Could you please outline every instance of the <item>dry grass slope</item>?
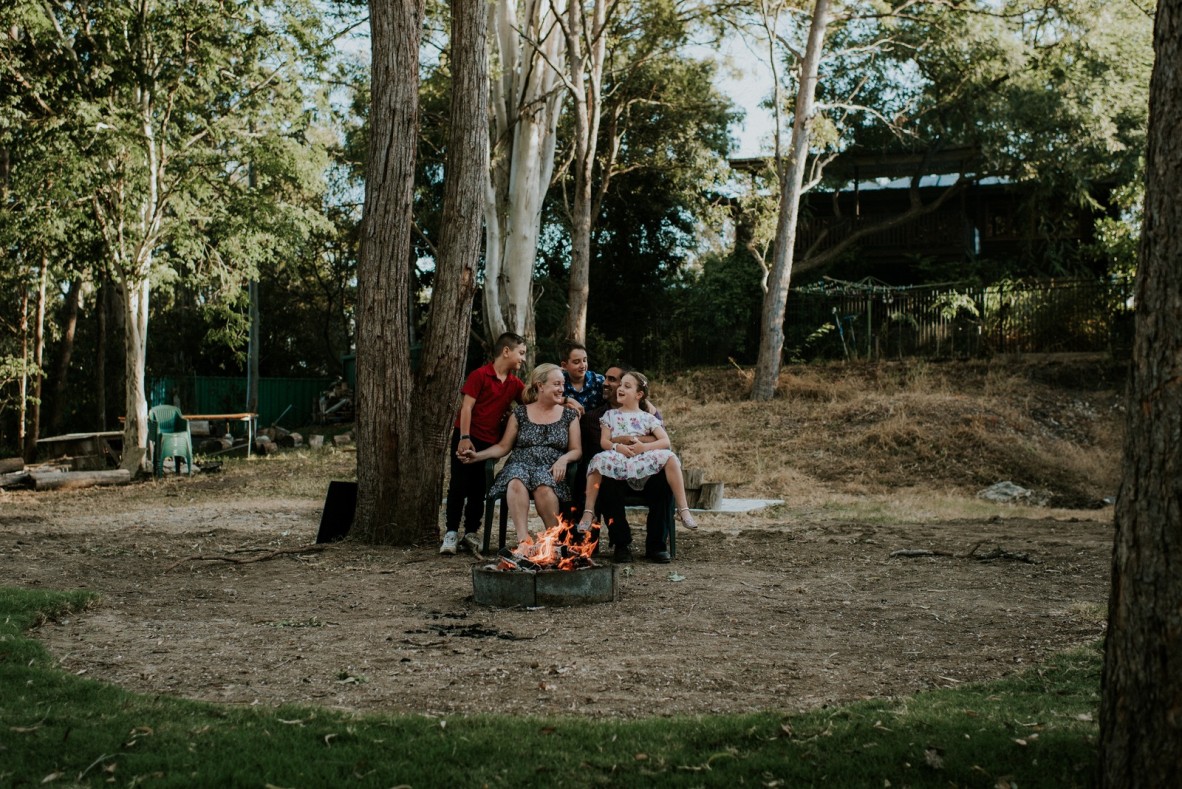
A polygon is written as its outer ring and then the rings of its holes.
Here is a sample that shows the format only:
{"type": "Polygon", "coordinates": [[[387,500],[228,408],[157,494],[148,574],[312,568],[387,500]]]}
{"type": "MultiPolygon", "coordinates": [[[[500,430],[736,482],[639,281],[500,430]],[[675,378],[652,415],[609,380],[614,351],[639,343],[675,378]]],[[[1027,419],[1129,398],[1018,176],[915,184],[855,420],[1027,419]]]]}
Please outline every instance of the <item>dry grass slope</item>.
{"type": "Polygon", "coordinates": [[[695,371],[657,383],[655,395],[686,465],[706,469],[708,478],[727,482],[727,496],[809,498],[821,489],[838,494],[885,494],[913,489],[936,490],[963,497],[1004,479],[1047,494],[1055,508],[1093,507],[1116,492],[1123,421],[1123,367],[1101,358],[1038,358],[933,364],[920,361],[787,367],[782,375],[777,399],[769,403],[747,402],[751,374],[735,367],[695,371]]]}

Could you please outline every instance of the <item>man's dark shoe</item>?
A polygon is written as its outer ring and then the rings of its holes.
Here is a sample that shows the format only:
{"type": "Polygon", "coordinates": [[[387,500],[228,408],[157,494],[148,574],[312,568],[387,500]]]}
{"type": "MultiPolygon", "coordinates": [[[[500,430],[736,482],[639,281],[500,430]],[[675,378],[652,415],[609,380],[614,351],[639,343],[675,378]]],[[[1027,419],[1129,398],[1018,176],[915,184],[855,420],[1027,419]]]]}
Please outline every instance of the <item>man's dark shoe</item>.
{"type": "Polygon", "coordinates": [[[668,551],[663,550],[659,551],[647,553],[645,558],[652,563],[666,564],[671,562],[671,557],[668,551]]]}
{"type": "Polygon", "coordinates": [[[623,545],[619,546],[616,546],[613,557],[614,563],[629,563],[633,561],[632,551],[629,545],[623,545]]]}

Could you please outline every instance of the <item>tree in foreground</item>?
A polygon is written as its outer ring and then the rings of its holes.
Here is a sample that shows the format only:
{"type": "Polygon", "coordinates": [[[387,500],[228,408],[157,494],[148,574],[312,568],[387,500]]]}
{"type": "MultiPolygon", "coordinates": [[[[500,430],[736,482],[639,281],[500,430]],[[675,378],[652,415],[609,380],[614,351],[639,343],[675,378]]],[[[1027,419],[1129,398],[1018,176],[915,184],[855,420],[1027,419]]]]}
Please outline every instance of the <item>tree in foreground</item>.
{"type": "Polygon", "coordinates": [[[1182,137],[1177,133],[1182,126],[1182,0],[1159,0],[1154,37],[1156,60],[1151,82],[1145,206],[1136,291],[1136,328],[1123,465],[1124,475],[1115,510],[1116,531],[1101,700],[1100,786],[1182,786],[1182,605],[1182,445],[1182,233],[1182,137]]]}
{"type": "Polygon", "coordinates": [[[433,283],[431,309],[418,370],[412,370],[410,355],[410,281],[413,222],[411,212],[419,122],[419,54],[424,14],[423,0],[386,3],[375,0],[370,4],[372,37],[372,103],[365,205],[358,275],[357,384],[358,499],[354,534],[366,543],[403,544],[437,537],[438,513],[442,496],[443,460],[466,353],[481,236],[481,223],[488,163],[487,116],[471,108],[488,106],[488,70],[485,37],[488,10],[480,0],[458,0],[452,3],[452,89],[441,241],[433,283]]]}

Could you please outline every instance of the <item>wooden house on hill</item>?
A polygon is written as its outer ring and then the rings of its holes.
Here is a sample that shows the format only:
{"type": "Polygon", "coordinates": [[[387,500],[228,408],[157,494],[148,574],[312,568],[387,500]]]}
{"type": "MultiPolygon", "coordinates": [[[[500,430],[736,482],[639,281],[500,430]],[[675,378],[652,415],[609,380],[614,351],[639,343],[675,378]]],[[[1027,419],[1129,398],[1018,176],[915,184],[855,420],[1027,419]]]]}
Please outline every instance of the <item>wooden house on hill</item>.
{"type": "MultiPolygon", "coordinates": [[[[841,155],[825,168],[825,183],[843,184],[836,189],[819,186],[804,196],[796,242],[794,275],[825,269],[840,261],[856,260],[865,273],[899,285],[911,281],[911,269],[917,260],[951,264],[973,260],[1010,261],[1037,270],[1049,247],[1077,249],[1092,241],[1095,217],[1054,199],[1036,195],[1035,185],[993,176],[978,177],[979,160],[974,149],[960,148],[930,154],[854,152],[841,155]]],[[[767,170],[767,159],[740,159],[730,162],[737,171],[767,170]]],[[[736,228],[736,245],[744,243],[741,217],[736,228]]]]}

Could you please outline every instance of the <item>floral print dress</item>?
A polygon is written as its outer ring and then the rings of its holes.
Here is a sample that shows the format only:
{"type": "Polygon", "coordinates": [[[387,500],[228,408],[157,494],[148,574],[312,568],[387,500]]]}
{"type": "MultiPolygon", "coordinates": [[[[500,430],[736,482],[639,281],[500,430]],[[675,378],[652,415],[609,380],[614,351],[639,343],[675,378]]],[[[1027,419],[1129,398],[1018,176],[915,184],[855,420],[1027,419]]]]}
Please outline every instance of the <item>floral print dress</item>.
{"type": "MultiPolygon", "coordinates": [[[[669,449],[650,450],[630,458],[617,451],[609,449],[598,453],[590,461],[588,472],[596,471],[603,475],[619,480],[625,480],[635,490],[642,490],[649,477],[661,472],[668,460],[674,453],[669,449]]],[[[662,425],[661,419],[643,410],[625,411],[611,408],[600,420],[601,425],[608,427],[612,437],[650,435],[656,426],[662,425]]]]}
{"type": "Polygon", "coordinates": [[[503,495],[512,479],[520,479],[531,493],[537,488],[543,486],[553,488],[559,500],[569,500],[571,496],[567,481],[556,482],[551,473],[552,466],[569,448],[569,424],[579,416],[573,409],[564,408],[561,417],[553,423],[537,424],[529,420],[526,405],[516,405],[512,412],[517,421],[518,431],[512,451],[488,492],[487,497],[493,500],[503,495]]]}

